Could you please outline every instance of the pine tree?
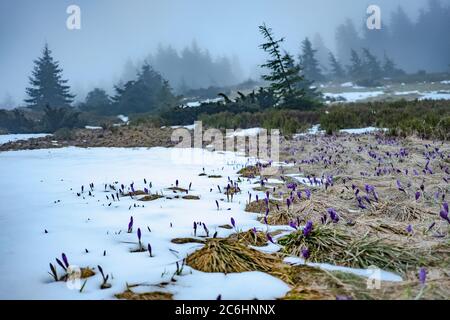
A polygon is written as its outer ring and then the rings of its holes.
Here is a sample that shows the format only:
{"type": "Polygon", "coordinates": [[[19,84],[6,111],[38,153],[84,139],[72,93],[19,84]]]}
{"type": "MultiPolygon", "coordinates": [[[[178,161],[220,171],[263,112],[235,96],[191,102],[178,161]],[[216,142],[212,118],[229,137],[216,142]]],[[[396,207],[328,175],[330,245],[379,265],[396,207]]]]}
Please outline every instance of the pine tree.
{"type": "Polygon", "coordinates": [[[316,81],[322,81],[324,78],[322,74],[320,69],[319,64],[315,56],[317,51],[312,48],[312,44],[308,38],[304,38],[306,39],[302,43],[301,48],[302,46],[302,52],[299,56],[300,65],[302,69],[304,77],[309,80],[316,81]]]}
{"type": "Polygon", "coordinates": [[[264,64],[260,66],[271,70],[270,74],[264,75],[262,76],[263,80],[270,82],[270,86],[274,93],[281,99],[283,104],[291,104],[302,97],[303,92],[297,88],[297,84],[303,80],[303,77],[299,75],[300,70],[299,66],[295,64],[293,58],[288,53],[282,54],[280,45],[284,40],[284,38],[275,40],[271,29],[264,24],[259,27],[261,33],[267,41],[267,42],[259,46],[270,55],[270,59],[264,64]]]}
{"type": "Polygon", "coordinates": [[[129,113],[142,113],[156,111],[166,107],[173,106],[178,102],[176,97],[173,94],[168,82],[157,72],[152,68],[149,64],[145,63],[138,74],[136,80],[129,81],[122,86],[115,86],[116,94],[113,98],[117,112],[128,114],[129,113]]]}
{"type": "Polygon", "coordinates": [[[382,69],[378,60],[367,48],[363,48],[363,67],[365,71],[367,78],[371,80],[376,80],[381,78],[382,76],[382,69]]]}
{"type": "Polygon", "coordinates": [[[389,77],[395,77],[404,74],[404,71],[400,69],[397,68],[395,63],[385,52],[384,54],[384,58],[383,65],[382,67],[384,76],[389,77]]]}
{"type": "Polygon", "coordinates": [[[351,52],[350,63],[351,63],[349,67],[348,68],[348,73],[351,77],[353,80],[357,80],[361,79],[364,75],[363,63],[361,59],[356,51],[352,49],[351,52]]]}
{"type": "Polygon", "coordinates": [[[56,107],[65,107],[70,106],[75,96],[70,93],[70,87],[65,84],[69,81],[62,79],[62,74],[63,70],[59,67],[59,63],[52,58],[51,51],[46,44],[42,52],[42,57],[41,57],[34,61],[35,65],[32,75],[33,76],[29,78],[31,87],[27,88],[26,91],[28,98],[24,100],[30,107],[43,109],[45,106],[56,107]]]}
{"type": "Polygon", "coordinates": [[[345,71],[341,64],[339,62],[331,51],[329,53],[329,63],[331,67],[331,72],[334,79],[341,79],[345,77],[345,71]]]}

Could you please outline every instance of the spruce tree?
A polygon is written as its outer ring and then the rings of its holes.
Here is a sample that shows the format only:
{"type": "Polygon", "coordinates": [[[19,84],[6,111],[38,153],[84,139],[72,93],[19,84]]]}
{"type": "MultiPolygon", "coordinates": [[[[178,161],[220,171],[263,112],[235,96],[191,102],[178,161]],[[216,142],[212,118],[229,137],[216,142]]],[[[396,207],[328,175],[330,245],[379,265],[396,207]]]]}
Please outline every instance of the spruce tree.
{"type": "Polygon", "coordinates": [[[137,113],[154,112],[166,107],[171,107],[178,103],[177,99],[173,94],[168,82],[157,72],[148,64],[145,62],[137,76],[137,80],[129,81],[122,86],[115,86],[116,94],[113,98],[117,112],[128,114],[129,113],[137,113]]]}
{"type": "Polygon", "coordinates": [[[267,42],[259,46],[270,55],[270,59],[264,64],[260,66],[271,70],[270,73],[262,76],[263,80],[270,82],[271,89],[277,96],[281,100],[282,104],[292,104],[303,96],[303,92],[297,88],[297,84],[303,80],[303,77],[299,75],[300,70],[299,66],[295,64],[292,56],[286,53],[282,54],[280,44],[285,40],[283,38],[276,40],[270,27],[269,29],[265,24],[259,27],[261,33],[267,41],[267,42]]]}
{"type": "Polygon", "coordinates": [[[385,52],[384,54],[384,58],[383,65],[382,67],[384,76],[389,77],[395,77],[404,74],[404,71],[400,69],[397,68],[395,63],[385,52]]]}
{"type": "Polygon", "coordinates": [[[32,75],[29,79],[31,86],[26,89],[28,97],[25,101],[30,107],[42,109],[46,106],[55,107],[68,107],[73,101],[75,96],[70,93],[70,88],[67,84],[68,80],[64,80],[62,77],[63,70],[59,67],[59,63],[52,58],[51,51],[46,43],[41,57],[34,61],[35,65],[32,75]]]}
{"type": "Polygon", "coordinates": [[[350,64],[348,68],[348,74],[350,75],[353,80],[358,80],[364,77],[364,70],[363,63],[357,52],[353,49],[351,51],[350,64]]]}
{"type": "Polygon", "coordinates": [[[363,68],[364,68],[367,79],[374,80],[380,79],[382,76],[382,69],[378,60],[367,48],[363,48],[363,68]]]}
{"type": "Polygon", "coordinates": [[[345,71],[341,64],[339,62],[331,51],[329,53],[329,61],[331,68],[331,73],[333,78],[336,79],[341,79],[345,77],[345,71]]]}
{"type": "Polygon", "coordinates": [[[320,69],[319,64],[315,56],[317,51],[313,49],[311,41],[307,37],[301,44],[302,51],[299,57],[300,65],[302,69],[304,77],[308,80],[316,81],[320,81],[325,80],[323,76],[320,69]]]}

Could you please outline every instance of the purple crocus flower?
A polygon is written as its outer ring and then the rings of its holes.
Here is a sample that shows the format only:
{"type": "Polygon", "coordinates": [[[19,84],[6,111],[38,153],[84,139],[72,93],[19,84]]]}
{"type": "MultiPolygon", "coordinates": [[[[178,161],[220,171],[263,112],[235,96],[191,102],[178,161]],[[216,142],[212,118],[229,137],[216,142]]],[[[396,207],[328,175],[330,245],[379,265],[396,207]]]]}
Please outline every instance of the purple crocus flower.
{"type": "Polygon", "coordinates": [[[265,215],[264,218],[264,222],[267,226],[268,224],[267,215],[265,215]]]}
{"type": "Polygon", "coordinates": [[[301,191],[297,191],[297,195],[299,199],[300,201],[302,197],[302,195],[301,191]]]}
{"type": "Polygon", "coordinates": [[[138,239],[140,243],[141,240],[141,232],[140,228],[138,228],[137,233],[138,239]]]}
{"type": "Polygon", "coordinates": [[[297,229],[297,226],[295,221],[290,221],[289,224],[289,226],[293,228],[293,229],[297,229]]]}
{"type": "Polygon", "coordinates": [[[403,189],[399,180],[397,180],[396,183],[399,191],[406,192],[404,189],[404,187],[403,189]]]}
{"type": "Polygon", "coordinates": [[[339,217],[336,211],[332,208],[328,208],[327,211],[330,216],[330,217],[333,222],[333,223],[337,223],[339,221],[339,217]]]}
{"type": "Polygon", "coordinates": [[[447,213],[445,210],[441,210],[440,213],[440,217],[445,220],[449,223],[450,223],[450,219],[448,215],[448,211],[447,213]]]}
{"type": "Polygon", "coordinates": [[[231,223],[234,228],[236,227],[235,220],[232,216],[231,218],[231,223]]]}
{"type": "Polygon", "coordinates": [[[288,198],[287,197],[286,201],[288,209],[289,210],[291,204],[291,200],[288,198]]]}
{"type": "Polygon", "coordinates": [[[148,249],[150,257],[152,257],[152,248],[149,242],[148,245],[148,249]]]}
{"type": "Polygon", "coordinates": [[[422,285],[425,285],[426,281],[427,271],[423,266],[421,269],[420,267],[419,274],[419,280],[422,285]]]}
{"type": "Polygon", "coordinates": [[[128,226],[128,233],[131,233],[132,232],[133,222],[133,218],[131,215],[130,220],[128,226]]]}
{"type": "Polygon", "coordinates": [[[418,190],[415,194],[415,200],[418,201],[421,195],[421,194],[418,190]]]}
{"type": "Polygon", "coordinates": [[[267,233],[267,238],[269,242],[270,240],[270,242],[275,244],[275,241],[274,243],[273,239],[269,233],[267,233]]]}
{"type": "Polygon", "coordinates": [[[149,191],[145,186],[144,188],[144,193],[148,194],[149,192],[149,191]]]}
{"type": "Polygon", "coordinates": [[[310,252],[308,248],[305,248],[301,250],[302,256],[305,260],[309,259],[310,255],[310,252]]]}
{"type": "Polygon", "coordinates": [[[309,200],[311,196],[311,193],[309,189],[306,189],[305,192],[307,199],[309,200]]]}
{"type": "Polygon", "coordinates": [[[67,258],[65,254],[66,253],[62,253],[62,259],[67,269],[69,267],[69,263],[67,258]]]}
{"type": "Polygon", "coordinates": [[[412,233],[413,231],[412,225],[408,225],[406,229],[406,230],[408,233],[412,233]]]}
{"type": "Polygon", "coordinates": [[[306,224],[304,228],[303,229],[303,235],[304,237],[308,237],[311,232],[312,232],[313,227],[313,223],[310,219],[306,224]]]}

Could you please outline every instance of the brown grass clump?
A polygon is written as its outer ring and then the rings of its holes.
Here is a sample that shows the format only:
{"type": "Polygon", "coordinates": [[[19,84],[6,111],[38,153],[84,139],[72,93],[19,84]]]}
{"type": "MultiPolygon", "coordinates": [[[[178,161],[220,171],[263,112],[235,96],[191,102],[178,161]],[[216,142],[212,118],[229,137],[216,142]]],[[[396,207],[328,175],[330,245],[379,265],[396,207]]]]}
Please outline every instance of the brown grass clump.
{"type": "Polygon", "coordinates": [[[304,237],[302,231],[298,231],[285,236],[278,240],[278,244],[283,245],[286,252],[297,256],[301,256],[301,249],[308,248],[310,252],[310,256],[309,260],[313,262],[325,262],[337,265],[360,268],[367,268],[371,266],[375,266],[384,269],[402,273],[406,272],[410,267],[419,265],[426,260],[430,261],[431,257],[420,254],[418,248],[406,250],[402,244],[377,237],[369,237],[367,234],[362,236],[357,236],[336,227],[322,226],[316,226],[308,237],[304,237]]]}
{"type": "Polygon", "coordinates": [[[260,175],[260,170],[258,167],[254,166],[246,166],[238,171],[237,173],[241,175],[243,177],[249,178],[253,178],[259,175],[260,175]]]}
{"type": "Polygon", "coordinates": [[[204,243],[204,240],[200,239],[192,238],[175,238],[171,240],[172,243],[177,244],[195,243],[204,243]]]}
{"type": "Polygon", "coordinates": [[[154,194],[150,194],[152,195],[147,195],[137,200],[140,201],[153,201],[164,197],[162,195],[154,194]]]}
{"type": "MultiPolygon", "coordinates": [[[[250,212],[257,213],[261,213],[265,214],[266,210],[267,207],[265,202],[262,198],[257,201],[253,201],[246,205],[245,211],[250,212]]],[[[269,211],[277,210],[276,209],[276,205],[278,204],[280,208],[282,207],[282,203],[278,200],[270,199],[269,202],[269,211]]]]}
{"type": "Polygon", "coordinates": [[[175,193],[179,192],[182,193],[187,193],[188,191],[189,190],[179,187],[170,187],[166,189],[171,190],[175,193]]]}
{"type": "Polygon", "coordinates": [[[146,195],[146,193],[144,191],[140,190],[135,190],[134,192],[130,192],[123,195],[124,196],[133,196],[146,195]]]}
{"type": "Polygon", "coordinates": [[[187,196],[183,196],[182,199],[189,200],[200,200],[200,197],[195,195],[185,195],[187,196]]]}
{"type": "Polygon", "coordinates": [[[81,268],[81,278],[83,279],[91,277],[95,275],[95,272],[91,269],[88,267],[84,268],[81,268]]]}
{"type": "Polygon", "coordinates": [[[245,245],[262,246],[268,245],[267,244],[267,237],[265,233],[258,230],[255,234],[252,230],[249,230],[245,232],[233,233],[229,238],[236,241],[240,242],[245,245]]]}
{"type": "MultiPolygon", "coordinates": [[[[286,208],[278,210],[276,210],[271,212],[267,217],[267,224],[270,225],[288,225],[290,221],[294,220],[298,217],[299,213],[299,212],[293,210],[292,208],[289,210],[286,208]]],[[[264,216],[262,216],[257,219],[261,222],[264,223],[264,216]]]]}
{"type": "Polygon", "coordinates": [[[222,176],[220,175],[208,175],[208,178],[217,179],[218,178],[222,178],[222,176]]]}
{"type": "Polygon", "coordinates": [[[129,289],[128,289],[122,293],[114,295],[117,299],[130,300],[173,300],[173,295],[170,293],[162,292],[154,291],[156,292],[136,293],[134,292],[129,289]]]}
{"type": "Polygon", "coordinates": [[[197,270],[205,272],[213,272],[228,273],[254,271],[260,271],[272,274],[282,273],[282,262],[280,258],[247,247],[239,241],[234,241],[228,238],[215,238],[211,239],[207,239],[204,247],[196,251],[187,257],[186,264],[197,270]]]}

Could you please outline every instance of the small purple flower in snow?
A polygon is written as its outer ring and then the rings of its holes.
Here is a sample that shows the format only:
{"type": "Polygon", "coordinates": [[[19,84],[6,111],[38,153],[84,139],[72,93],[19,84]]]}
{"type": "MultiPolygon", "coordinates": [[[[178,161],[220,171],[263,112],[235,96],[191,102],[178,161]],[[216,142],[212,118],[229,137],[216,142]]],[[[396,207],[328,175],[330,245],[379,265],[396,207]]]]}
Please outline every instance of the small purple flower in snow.
{"type": "Polygon", "coordinates": [[[330,216],[330,217],[334,224],[335,223],[339,222],[339,217],[336,211],[332,208],[328,208],[327,211],[330,216]]]}
{"type": "Polygon", "coordinates": [[[67,268],[69,267],[69,263],[67,258],[65,254],[66,253],[62,253],[62,259],[64,263],[67,268]]]}
{"type": "Polygon", "coordinates": [[[293,229],[297,229],[297,226],[295,221],[290,221],[289,224],[289,226],[293,228],[293,229]]]}
{"type": "Polygon", "coordinates": [[[235,220],[232,216],[231,218],[231,223],[234,228],[236,227],[235,220]]]}
{"type": "Polygon", "coordinates": [[[270,240],[270,242],[275,244],[275,241],[274,243],[273,239],[269,233],[267,233],[267,238],[269,242],[270,240]]]}
{"type": "Polygon", "coordinates": [[[140,243],[141,240],[141,232],[140,228],[138,228],[137,233],[138,239],[140,243]]]}
{"type": "Polygon", "coordinates": [[[133,224],[133,218],[131,215],[130,220],[128,226],[128,233],[131,233],[132,232],[133,224]]]}

